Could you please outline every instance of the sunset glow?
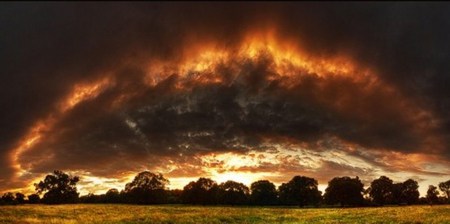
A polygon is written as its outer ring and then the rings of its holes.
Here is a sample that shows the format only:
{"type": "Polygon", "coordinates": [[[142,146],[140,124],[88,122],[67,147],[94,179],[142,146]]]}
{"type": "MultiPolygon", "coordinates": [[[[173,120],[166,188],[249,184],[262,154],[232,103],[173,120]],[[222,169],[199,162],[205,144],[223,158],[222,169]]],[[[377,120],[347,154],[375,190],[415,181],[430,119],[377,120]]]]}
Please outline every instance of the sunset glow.
{"type": "Polygon", "coordinates": [[[81,194],[104,193],[113,187],[121,191],[141,170],[162,173],[170,182],[168,189],[180,189],[201,177],[211,178],[219,183],[231,180],[249,185],[257,180],[271,180],[277,187],[298,174],[317,179],[322,192],[333,177],[342,176],[358,177],[368,187],[373,179],[386,174],[397,182],[411,178],[418,181],[422,197],[428,186],[450,178],[450,101],[446,36],[435,34],[430,25],[441,23],[440,18],[430,18],[430,24],[394,13],[384,17],[384,13],[363,14],[364,10],[316,6],[312,3],[300,6],[269,3],[257,7],[242,5],[224,8],[213,5],[203,7],[174,6],[152,3],[147,8],[131,2],[127,7],[52,6],[54,10],[37,7],[19,14],[25,18],[6,23],[19,33],[5,40],[2,66],[5,70],[2,76],[0,152],[0,193],[12,191],[35,192],[34,184],[54,170],[61,170],[80,177],[78,188],[81,194]],[[386,18],[399,21],[393,24],[409,24],[408,30],[387,26],[386,18]],[[87,15],[73,17],[80,8],[87,15]],[[424,30],[416,34],[415,28],[424,30]]]}

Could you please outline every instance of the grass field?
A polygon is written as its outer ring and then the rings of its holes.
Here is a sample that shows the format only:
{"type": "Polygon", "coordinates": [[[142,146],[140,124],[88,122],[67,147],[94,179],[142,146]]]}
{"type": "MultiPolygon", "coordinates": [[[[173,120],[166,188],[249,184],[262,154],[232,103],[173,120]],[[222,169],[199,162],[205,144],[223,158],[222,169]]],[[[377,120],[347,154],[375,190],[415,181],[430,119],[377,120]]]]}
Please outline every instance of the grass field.
{"type": "Polygon", "coordinates": [[[398,207],[366,208],[317,208],[311,209],[271,207],[210,207],[174,205],[156,206],[121,205],[91,205],[79,204],[77,205],[61,205],[57,206],[37,205],[5,206],[0,206],[0,223],[107,223],[230,223],[450,223],[450,205],[442,206],[420,206],[398,207]]]}

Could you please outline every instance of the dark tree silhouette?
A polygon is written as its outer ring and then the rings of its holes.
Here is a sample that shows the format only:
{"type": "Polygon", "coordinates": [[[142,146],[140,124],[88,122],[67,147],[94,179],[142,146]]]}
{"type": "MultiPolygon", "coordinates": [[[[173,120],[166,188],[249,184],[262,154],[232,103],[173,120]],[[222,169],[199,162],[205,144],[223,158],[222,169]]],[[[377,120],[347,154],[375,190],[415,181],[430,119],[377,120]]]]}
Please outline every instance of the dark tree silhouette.
{"type": "Polygon", "coordinates": [[[438,198],[439,193],[436,186],[432,185],[429,185],[429,187],[427,191],[426,198],[429,204],[437,204],[439,201],[439,196],[438,198]]]}
{"type": "Polygon", "coordinates": [[[378,205],[391,204],[414,204],[418,202],[419,198],[418,184],[415,180],[409,179],[402,183],[393,183],[393,181],[387,177],[383,176],[375,180],[371,184],[371,186],[368,190],[371,197],[374,203],[378,205]]]}
{"type": "Polygon", "coordinates": [[[126,197],[126,201],[130,203],[147,204],[159,204],[167,202],[166,186],[170,182],[160,174],[156,174],[146,171],[140,173],[136,176],[132,182],[126,184],[124,191],[126,197]]]}
{"type": "Polygon", "coordinates": [[[295,176],[292,180],[287,183],[283,183],[279,188],[280,201],[282,204],[303,206],[310,205],[316,205],[320,202],[321,198],[321,193],[318,189],[318,184],[317,180],[309,177],[301,176],[295,176]]]}
{"type": "Polygon", "coordinates": [[[445,194],[447,201],[447,203],[450,203],[450,180],[447,180],[449,181],[439,183],[439,185],[438,185],[440,190],[445,194]]]}
{"type": "Polygon", "coordinates": [[[391,189],[391,198],[389,201],[390,204],[401,204],[404,202],[403,189],[404,187],[402,183],[393,183],[391,189]]]}
{"type": "Polygon", "coordinates": [[[145,171],[140,173],[136,176],[132,182],[126,184],[125,188],[125,192],[129,192],[133,190],[134,189],[139,189],[154,190],[165,189],[167,184],[169,184],[168,180],[164,178],[162,174],[155,174],[148,171],[145,171]]]}
{"type": "Polygon", "coordinates": [[[120,202],[120,194],[118,190],[114,188],[112,188],[107,191],[104,196],[104,201],[107,203],[116,203],[120,202]]]}
{"type": "MultiPolygon", "coordinates": [[[[158,204],[167,203],[176,204],[180,203],[201,204],[216,204],[239,205],[247,204],[260,205],[273,205],[278,204],[303,206],[320,204],[322,198],[321,193],[318,189],[317,179],[301,176],[295,176],[287,183],[283,183],[277,191],[274,184],[267,180],[257,181],[251,184],[251,189],[241,183],[233,181],[228,181],[219,185],[214,181],[208,178],[201,178],[186,185],[183,190],[167,190],[166,185],[170,182],[160,174],[155,174],[147,171],[139,173],[131,182],[126,184],[124,190],[110,189],[105,194],[97,195],[91,193],[78,198],[76,185],[79,180],[77,176],[71,176],[61,171],[56,170],[51,174],[46,176],[44,180],[34,184],[36,188],[37,194],[28,195],[28,200],[25,200],[25,195],[18,193],[14,194],[9,192],[0,197],[0,205],[29,203],[33,204],[42,202],[51,204],[68,203],[117,203],[158,204]],[[42,192],[44,196],[40,199],[42,192]]],[[[450,202],[450,180],[438,184],[445,197],[439,197],[440,192],[436,186],[430,185],[426,197],[419,198],[418,183],[414,179],[409,179],[401,183],[395,183],[386,176],[382,176],[372,181],[371,186],[365,190],[358,176],[354,178],[346,177],[336,177],[329,181],[324,197],[324,202],[331,205],[350,206],[366,205],[368,199],[367,194],[371,197],[375,205],[392,204],[406,205],[417,204],[434,204],[450,202]]]]}
{"type": "Polygon", "coordinates": [[[420,194],[418,190],[419,186],[416,180],[409,179],[402,183],[401,202],[402,203],[410,204],[414,204],[418,203],[419,197],[420,194]]]}
{"type": "Polygon", "coordinates": [[[184,187],[182,195],[182,199],[184,203],[195,204],[202,204],[204,205],[209,204],[213,204],[218,203],[216,199],[218,190],[218,186],[216,182],[208,178],[199,178],[196,182],[192,181],[184,187]]]}
{"type": "Polygon", "coordinates": [[[28,195],[28,202],[31,204],[36,204],[40,202],[40,198],[38,194],[32,194],[28,195]]]}
{"type": "Polygon", "coordinates": [[[358,177],[354,178],[346,177],[336,177],[329,181],[328,186],[325,191],[324,198],[326,203],[332,205],[351,206],[355,206],[362,205],[364,201],[363,196],[364,190],[364,186],[358,177]]]}
{"type": "Polygon", "coordinates": [[[21,193],[16,193],[15,196],[15,201],[19,204],[24,204],[25,202],[25,195],[21,193]]]}
{"type": "Polygon", "coordinates": [[[221,204],[234,205],[242,205],[247,203],[248,201],[249,192],[249,188],[243,184],[238,182],[232,181],[228,181],[219,185],[218,195],[218,199],[221,204]]]}
{"type": "Polygon", "coordinates": [[[183,202],[181,198],[183,191],[178,189],[172,189],[174,190],[170,190],[166,191],[167,195],[167,203],[172,204],[179,204],[183,202]]]}
{"type": "Polygon", "coordinates": [[[103,203],[104,201],[104,195],[96,195],[92,193],[90,193],[86,195],[80,197],[79,200],[82,203],[103,203]]]}
{"type": "Polygon", "coordinates": [[[373,180],[369,189],[369,194],[375,204],[382,205],[391,203],[393,200],[393,182],[392,180],[385,176],[381,176],[380,178],[373,180]]]}
{"type": "Polygon", "coordinates": [[[251,195],[250,197],[252,204],[259,205],[273,205],[277,204],[277,192],[276,188],[274,184],[267,180],[260,180],[251,184],[251,195]]]}
{"type": "Polygon", "coordinates": [[[42,202],[49,204],[76,203],[79,195],[77,191],[76,184],[80,179],[76,176],[71,176],[59,170],[55,170],[52,174],[46,176],[44,180],[36,184],[34,184],[37,192],[39,194],[45,193],[42,199],[42,202]]]}
{"type": "Polygon", "coordinates": [[[3,203],[5,204],[9,204],[9,205],[17,203],[15,201],[15,199],[14,194],[10,192],[7,192],[6,194],[5,192],[1,198],[3,203]]]}

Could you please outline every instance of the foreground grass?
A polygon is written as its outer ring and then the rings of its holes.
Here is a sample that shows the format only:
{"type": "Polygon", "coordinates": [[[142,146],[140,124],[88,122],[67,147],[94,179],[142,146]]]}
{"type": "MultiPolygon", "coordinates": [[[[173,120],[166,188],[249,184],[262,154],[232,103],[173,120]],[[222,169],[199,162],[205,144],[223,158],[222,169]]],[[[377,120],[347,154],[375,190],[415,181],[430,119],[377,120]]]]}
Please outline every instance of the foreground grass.
{"type": "Polygon", "coordinates": [[[442,206],[418,206],[396,207],[364,208],[323,208],[311,209],[272,207],[208,207],[175,205],[153,206],[123,205],[92,205],[79,204],[75,205],[60,205],[56,206],[40,205],[0,206],[0,223],[81,223],[206,223],[450,223],[450,205],[442,206]]]}

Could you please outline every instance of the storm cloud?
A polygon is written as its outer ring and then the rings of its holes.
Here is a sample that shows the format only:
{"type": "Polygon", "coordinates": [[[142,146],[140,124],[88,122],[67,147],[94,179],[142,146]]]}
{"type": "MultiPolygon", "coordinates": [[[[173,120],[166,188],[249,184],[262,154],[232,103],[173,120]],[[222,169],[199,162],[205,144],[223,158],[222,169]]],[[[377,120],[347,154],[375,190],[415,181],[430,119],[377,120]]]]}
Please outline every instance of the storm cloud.
{"type": "Polygon", "coordinates": [[[127,171],[162,168],[169,160],[179,168],[189,167],[191,175],[172,169],[173,177],[207,175],[200,158],[210,154],[233,153],[242,156],[254,151],[275,153],[281,144],[286,150],[307,149],[318,156],[320,167],[306,167],[296,162],[278,166],[263,164],[247,169],[245,165],[232,171],[257,169],[268,173],[267,167],[286,174],[301,173],[318,176],[323,181],[331,175],[358,175],[372,177],[376,169],[442,177],[448,176],[450,152],[450,95],[449,88],[450,31],[449,4],[433,3],[207,3],[2,3],[0,9],[1,44],[0,79],[0,190],[27,186],[32,179],[55,169],[84,172],[104,178],[118,177],[127,171]],[[336,150],[371,165],[363,168],[331,160],[325,153],[336,150]],[[288,42],[301,46],[301,52],[288,57],[280,56],[288,42]],[[416,162],[410,165],[393,162],[391,158],[416,162]],[[429,172],[424,164],[435,164],[436,168],[429,172]],[[265,33],[273,34],[275,41],[265,39],[265,33]]]}

